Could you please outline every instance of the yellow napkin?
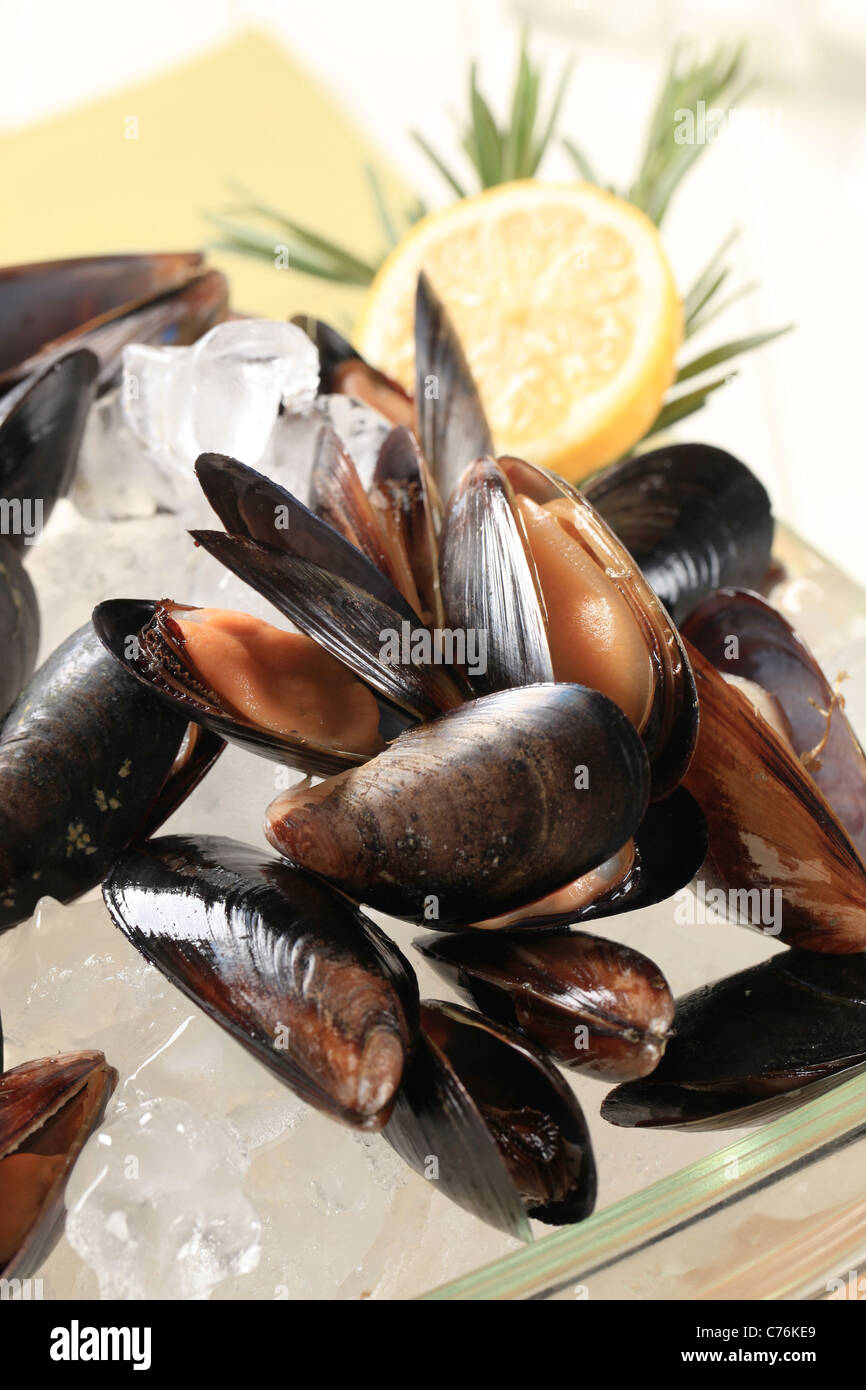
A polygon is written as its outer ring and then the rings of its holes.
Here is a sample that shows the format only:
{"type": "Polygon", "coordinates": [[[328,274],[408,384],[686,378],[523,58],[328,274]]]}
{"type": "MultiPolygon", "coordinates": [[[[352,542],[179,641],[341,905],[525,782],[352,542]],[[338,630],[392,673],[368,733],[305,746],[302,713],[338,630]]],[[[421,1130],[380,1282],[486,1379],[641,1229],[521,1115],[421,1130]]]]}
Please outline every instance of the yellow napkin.
{"type": "MultiPolygon", "coordinates": [[[[252,31],[198,60],[158,78],[26,130],[0,137],[0,169],[8,193],[0,226],[0,264],[104,252],[199,249],[220,237],[203,212],[222,209],[233,197],[225,182],[233,176],[296,220],[343,243],[363,259],[378,259],[385,246],[364,168],[372,163],[398,208],[409,204],[408,190],[328,95],[266,37],[252,31]]],[[[212,250],[208,258],[229,275],[233,308],[274,318],[309,311],[349,329],[364,291],[329,283],[244,256],[212,250]]]]}

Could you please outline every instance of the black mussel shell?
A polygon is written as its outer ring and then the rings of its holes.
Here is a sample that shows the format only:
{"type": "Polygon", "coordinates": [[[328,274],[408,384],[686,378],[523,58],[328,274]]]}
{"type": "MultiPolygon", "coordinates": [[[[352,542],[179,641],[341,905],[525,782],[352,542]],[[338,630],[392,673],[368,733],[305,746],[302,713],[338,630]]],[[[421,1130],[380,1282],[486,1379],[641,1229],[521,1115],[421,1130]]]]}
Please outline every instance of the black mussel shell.
{"type": "Polygon", "coordinates": [[[749,969],[697,989],[677,1000],[673,1036],[659,1065],[650,1076],[617,1087],[604,1101],[602,1115],[616,1125],[708,1129],[749,1124],[767,1119],[840,1082],[866,1064],[866,955],[830,956],[792,949],[749,969]]]}
{"type": "Polygon", "coordinates": [[[0,672],[0,720],[4,716],[35,668],[40,632],[40,616],[35,591],[15,549],[4,541],[0,541],[0,649],[4,655],[0,672]]]}
{"type": "Polygon", "coordinates": [[[119,376],[123,349],[129,342],[180,345],[192,343],[225,317],[228,306],[228,281],[220,272],[206,269],[198,253],[160,255],[95,257],[5,268],[0,274],[0,322],[17,322],[19,331],[5,335],[0,356],[0,393],[74,348],[88,348],[98,357],[100,390],[119,376]]]}
{"type": "Polygon", "coordinates": [[[222,1027],[307,1102],[349,1124],[367,1129],[380,1128],[390,1112],[417,1032],[417,986],[410,967],[394,944],[359,910],[319,882],[264,853],[223,837],[165,836],[129,850],[115,863],[102,888],[112,919],[142,954],[222,1027]]]}
{"type": "Polygon", "coordinates": [[[632,948],[582,932],[524,936],[480,933],[427,937],[414,942],[440,976],[460,990],[487,1016],[518,1030],[562,1066],[610,1081],[624,1081],[651,1073],[665,1049],[674,1015],[674,1001],[664,976],[653,961],[632,948]]]}
{"type": "Polygon", "coordinates": [[[71,351],[35,376],[29,377],[0,400],[0,493],[4,499],[3,532],[10,544],[22,550],[35,537],[48,518],[58,498],[66,494],[72,482],[87,415],[94,396],[98,363],[91,351],[71,351]]]}
{"type": "Polygon", "coordinates": [[[463,925],[519,907],[561,886],[607,859],[632,837],[646,810],[650,782],[646,755],[637,733],[616,705],[597,692],[564,683],[532,686],[482,697],[403,734],[371,761],[314,788],[291,791],[270,806],[265,830],[272,844],[294,863],[324,877],[356,901],[432,927],[463,925]]]}
{"type": "Polygon", "coordinates": [[[423,620],[433,626],[445,627],[439,575],[438,534],[441,523],[441,503],[425,461],[413,434],[406,427],[397,426],[385,437],[380,448],[370,487],[370,497],[382,528],[400,548],[407,559],[419,598],[423,620]]]}
{"type": "Polygon", "coordinates": [[[343,335],[323,321],[307,315],[299,315],[290,320],[309,336],[319,352],[320,370],[320,392],[325,393],[339,393],[353,395],[370,405],[396,424],[410,424],[414,411],[413,401],[398,383],[365,361],[343,335]]]}
{"type": "Polygon", "coordinates": [[[580,1221],[592,1212],[596,1194],[596,1173],[588,1130],[577,1099],[556,1068],[521,1035],[457,1005],[432,1000],[421,1003],[419,1046],[384,1136],[413,1170],[436,1182],[441,1191],[460,1206],[494,1226],[524,1240],[531,1239],[527,1216],[558,1226],[580,1221]]]}
{"type": "Polygon", "coordinates": [[[710,592],[725,586],[759,588],[769,568],[774,528],[770,500],[764,487],[746,465],[729,453],[712,446],[686,443],[653,450],[610,466],[584,485],[583,492],[639,564],[643,573],[676,622],[681,622],[693,607],[710,592]]]}
{"type": "Polygon", "coordinates": [[[27,684],[0,731],[0,931],[28,917],[43,894],[67,902],[99,883],[116,855],[137,836],[151,832],[178,806],[224,747],[211,733],[200,731],[188,738],[188,720],[169,709],[118,667],[88,623],[59,647],[27,684]]]}
{"type": "Polygon", "coordinates": [[[151,600],[106,600],[94,609],[92,619],[95,631],[107,650],[135,680],[179,714],[209,730],[219,738],[273,761],[282,762],[309,775],[326,777],[366,761],[364,755],[258,727],[197,693],[193,685],[186,694],[178,681],[164,682],[155,658],[151,659],[139,639],[142,632],[153,621],[158,605],[151,600]]]}
{"type": "Polygon", "coordinates": [[[744,590],[722,589],[708,598],[690,614],[682,633],[721,673],[755,683],[774,698],[784,719],[791,744],[803,764],[824,795],[848,833],[862,860],[866,863],[866,756],[844,713],[844,681],[834,690],[808,648],[784,617],[760,596],[744,590]]]}
{"type": "Polygon", "coordinates": [[[5,1279],[31,1277],[47,1257],[62,1232],[64,1217],[63,1194],[74,1163],[89,1136],[97,1128],[118,1078],[101,1052],[80,1052],[55,1056],[25,1063],[0,1075],[0,1276],[5,1279]]]}
{"type": "Polygon", "coordinates": [[[193,531],[192,537],[234,573],[270,601],[303,632],[316,640],[380,695],[411,718],[427,718],[459,704],[472,692],[463,674],[446,662],[383,659],[383,633],[393,634],[399,650],[424,653],[429,644],[429,632],[388,578],[357,548],[285,490],[234,460],[216,455],[202,455],[195,467],[206,496],[229,532],[193,531]]]}
{"type": "Polygon", "coordinates": [[[514,508],[514,493],[507,478],[493,458],[478,458],[466,468],[451,491],[440,542],[440,583],[448,627],[467,634],[474,631],[485,638],[483,669],[468,671],[477,694],[552,681],[554,676],[546,628],[546,616],[537,575],[523,529],[514,508]]]}
{"type": "MultiPolygon", "coordinates": [[[[681,787],[660,802],[651,802],[633,838],[633,858],[623,876],[583,904],[556,911],[547,900],[523,904],[512,920],[505,920],[494,927],[487,922],[470,925],[484,929],[510,932],[547,931],[590,922],[651,906],[669,898],[688,885],[701,868],[707,855],[708,835],[706,820],[693,797],[681,787]]],[[[614,855],[607,864],[595,866],[586,874],[589,879],[596,868],[602,870],[601,883],[607,882],[619,856],[614,855]]]]}
{"type": "Polygon", "coordinates": [[[493,441],[480,398],[462,347],[447,311],[423,270],[418,277],[415,308],[415,394],[419,444],[437,486],[442,502],[446,504],[463,470],[475,459],[494,454],[493,441]]]}

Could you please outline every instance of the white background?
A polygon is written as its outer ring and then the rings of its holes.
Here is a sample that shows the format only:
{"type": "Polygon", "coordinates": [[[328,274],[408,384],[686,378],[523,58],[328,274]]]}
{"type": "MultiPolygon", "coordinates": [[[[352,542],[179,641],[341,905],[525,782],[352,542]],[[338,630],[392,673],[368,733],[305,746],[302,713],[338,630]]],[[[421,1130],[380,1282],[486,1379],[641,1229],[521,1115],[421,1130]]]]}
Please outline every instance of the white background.
{"type": "MultiPolygon", "coordinates": [[[[733,337],[794,319],[797,333],[745,362],[740,377],[688,426],[694,437],[724,445],[742,456],[767,481],[780,514],[866,584],[864,523],[866,255],[866,9],[861,0],[751,0],[591,4],[586,0],[537,0],[521,9],[532,11],[536,53],[549,54],[553,69],[573,49],[580,58],[562,123],[612,180],[625,181],[638,155],[643,124],[672,36],[695,32],[704,40],[747,32],[762,86],[747,104],[764,115],[743,134],[734,128],[707,153],[664,231],[679,283],[685,287],[733,223],[745,229],[735,260],[739,279],[760,279],[760,290],[709,331],[733,337]]],[[[0,0],[0,127],[8,129],[69,108],[189,58],[251,25],[266,28],[314,71],[431,200],[443,197],[441,188],[407,138],[408,128],[419,125],[444,152],[454,147],[454,109],[465,110],[465,75],[469,55],[479,57],[485,88],[501,94],[511,78],[519,6],[500,0],[322,0],[151,0],[135,5],[109,0],[0,0]]],[[[570,165],[551,162],[550,174],[568,175],[570,165]]],[[[15,190],[3,190],[7,207],[15,190]]]]}

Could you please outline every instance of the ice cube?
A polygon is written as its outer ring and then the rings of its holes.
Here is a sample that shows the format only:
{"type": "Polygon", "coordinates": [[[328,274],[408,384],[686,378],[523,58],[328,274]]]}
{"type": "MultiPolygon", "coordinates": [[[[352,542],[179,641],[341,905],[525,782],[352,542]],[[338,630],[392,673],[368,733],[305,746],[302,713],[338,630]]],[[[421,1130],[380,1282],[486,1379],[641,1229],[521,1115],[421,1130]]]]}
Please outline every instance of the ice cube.
{"type": "Polygon", "coordinates": [[[205,1119],[186,1101],[168,1097],[120,1107],[81,1156],[67,1190],[66,1239],[79,1256],[96,1270],[101,1298],[206,1298],[224,1279],[252,1273],[260,1259],[261,1222],[238,1184],[248,1162],[225,1124],[205,1119]]]}
{"type": "Polygon", "coordinates": [[[117,387],[94,402],[88,415],[80,450],[72,498],[77,508],[86,516],[101,519],[153,516],[159,500],[159,480],[146,451],[127,426],[123,412],[121,388],[117,387]]]}

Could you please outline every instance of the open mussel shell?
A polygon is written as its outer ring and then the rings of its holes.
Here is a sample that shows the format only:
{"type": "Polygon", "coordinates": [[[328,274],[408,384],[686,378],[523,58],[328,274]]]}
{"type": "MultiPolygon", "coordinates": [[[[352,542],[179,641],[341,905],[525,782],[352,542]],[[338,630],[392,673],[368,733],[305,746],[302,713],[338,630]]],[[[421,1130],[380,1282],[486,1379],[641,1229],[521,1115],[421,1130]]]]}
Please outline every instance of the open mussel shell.
{"type": "Polygon", "coordinates": [[[436,1182],[440,1191],[475,1216],[523,1240],[531,1239],[527,1216],[558,1226],[580,1221],[591,1213],[596,1196],[596,1174],[588,1130],[576,1097],[554,1066],[521,1035],[457,1005],[425,1000],[420,1009],[420,1042],[384,1136],[411,1168],[436,1182]]]}
{"type": "Polygon", "coordinates": [[[475,459],[493,455],[493,441],[480,398],[465,355],[445,306],[435,291],[427,275],[422,271],[418,277],[415,307],[415,393],[418,437],[422,452],[430,468],[442,501],[445,505],[464,469],[475,459]]]}
{"type": "Polygon", "coordinates": [[[492,458],[478,458],[466,468],[451,491],[440,543],[440,578],[444,608],[448,625],[461,633],[483,635],[483,659],[469,675],[478,694],[554,680],[554,675],[546,628],[546,614],[535,567],[522,526],[514,506],[514,493],[504,473],[492,458]]]}
{"type": "MultiPolygon", "coordinates": [[[[842,823],[792,747],[755,709],[751,699],[727,681],[696,649],[688,645],[700,703],[700,727],[697,748],[684,783],[706,815],[710,845],[704,874],[716,893],[736,903],[736,910],[727,914],[741,917],[740,899],[762,901],[778,904],[762,929],[789,944],[820,952],[842,953],[866,951],[866,868],[842,823]]],[[[761,916],[752,911],[752,925],[759,925],[761,916]]]]}
{"type": "Polygon", "coordinates": [[[759,595],[738,589],[723,589],[709,597],[691,613],[682,634],[725,676],[752,683],[769,696],[776,709],[778,721],[799,759],[841,821],[862,859],[866,863],[866,756],[844,713],[844,681],[835,690],[802,640],[783,616],[759,595]]]}
{"type": "Polygon", "coordinates": [[[224,746],[221,741],[168,708],[118,667],[88,623],[67,639],[37,671],[10,712],[0,732],[0,931],[28,917],[43,894],[66,903],[97,884],[119,852],[137,836],[151,833],[190,792],[224,746]]]}
{"type": "Polygon", "coordinates": [[[460,990],[485,1015],[520,1031],[562,1066],[610,1081],[622,1081],[646,1075],[657,1065],[670,1034],[675,1005],[666,980],[652,960],[629,947],[578,931],[546,935],[495,935],[467,934],[425,937],[414,943],[442,977],[460,990]]]}
{"type": "Polygon", "coordinates": [[[228,457],[202,454],[195,469],[207,497],[228,532],[194,531],[192,537],[241,579],[264,596],[302,631],[317,641],[397,709],[418,720],[459,705],[472,691],[458,668],[426,659],[414,660],[416,650],[431,651],[430,634],[411,607],[386,576],[350,542],[275,483],[228,457]],[[397,650],[397,660],[382,655],[386,633],[397,650]]]}
{"type": "Polygon", "coordinates": [[[61,1234],[64,1218],[63,1193],[73,1166],[86,1141],[101,1121],[105,1106],[117,1083],[117,1074],[101,1052],[91,1051],[56,1056],[28,1062],[0,1074],[0,1275],[5,1279],[31,1277],[43,1263],[61,1234]]]}
{"type": "Polygon", "coordinates": [[[290,321],[307,333],[319,352],[320,368],[320,389],[322,393],[336,393],[350,395],[373,407],[396,425],[412,426],[414,422],[414,403],[402,387],[395,381],[366,362],[348,340],[334,328],[320,319],[306,315],[297,315],[290,321]]]}
{"type": "Polygon", "coordinates": [[[647,757],[634,729],[616,705],[597,692],[561,683],[500,692],[482,697],[400,736],[370,762],[311,789],[297,788],[271,803],[265,829],[270,842],[294,863],[324,877],[355,900],[434,928],[464,925],[521,906],[569,882],[619,850],[632,837],[646,810],[649,786],[647,757]]]}
{"type": "Polygon", "coordinates": [[[56,500],[70,490],[88,411],[94,396],[98,365],[95,356],[85,349],[68,353],[0,398],[0,489],[6,508],[4,532],[10,544],[20,549],[33,540],[48,519],[56,500]]]}
{"type": "Polygon", "coordinates": [[[417,1031],[417,988],[411,968],[390,940],[354,906],[312,878],[251,847],[220,837],[165,836],[133,848],[117,861],[102,888],[112,919],[142,954],[222,1027],[307,1102],[352,1126],[379,1129],[391,1111],[417,1031]]]}
{"type": "Polygon", "coordinates": [[[157,611],[165,606],[148,600],[107,600],[94,609],[92,619],[95,631],[106,648],[133,678],[179,715],[193,721],[221,739],[233,743],[269,760],[284,763],[309,775],[326,777],[366,761],[364,754],[315,741],[297,734],[286,734],[258,726],[241,714],[223,707],[217,694],[202,687],[167,647],[154,651],[141,636],[152,630],[157,611]]]}
{"type": "Polygon", "coordinates": [[[0,273],[0,322],[18,324],[17,331],[4,333],[0,347],[0,393],[71,348],[88,347],[99,359],[99,387],[107,385],[119,373],[123,347],[132,342],[179,345],[190,344],[226,316],[228,295],[226,278],[219,272],[206,269],[199,253],[91,257],[4,268],[0,273]]]}
{"type": "Polygon", "coordinates": [[[40,632],[40,620],[37,599],[33,586],[15,549],[5,541],[0,541],[0,648],[4,656],[0,668],[0,720],[4,716],[35,668],[40,632]]]}
{"type": "Polygon", "coordinates": [[[709,445],[684,443],[646,452],[612,465],[583,485],[583,492],[636,561],[647,580],[677,623],[682,621],[697,602],[716,589],[727,586],[759,588],[769,568],[774,526],[768,493],[752,472],[733,455],[709,445]]]}
{"type": "Polygon", "coordinates": [[[713,1129],[761,1122],[826,1090],[866,1066],[866,955],[831,957],[794,949],[761,964],[700,988],[676,1001],[673,1036],[659,1065],[651,1075],[616,1088],[604,1100],[602,1115],[619,1126],[713,1129]]]}
{"type": "MultiPolygon", "coordinates": [[[[589,608],[589,638],[584,649],[577,649],[568,625],[557,639],[568,660],[589,657],[591,670],[599,657],[616,656],[613,674],[624,685],[627,673],[622,667],[622,652],[626,638],[639,654],[640,665],[648,664],[651,678],[649,706],[638,721],[652,769],[654,800],[668,795],[681,781],[696,744],[698,716],[695,684],[683,643],[670,617],[627,549],[586,499],[571,484],[544,469],[509,456],[498,461],[513,490],[537,508],[555,508],[563,539],[593,563],[593,581],[604,585],[621,616],[615,620],[613,608],[604,624],[616,622],[617,642],[600,643],[592,629],[596,621],[594,605],[589,608]]],[[[548,636],[556,674],[557,664],[554,624],[561,620],[561,571],[555,564],[556,590],[552,595],[545,592],[545,577],[538,561],[541,589],[548,613],[548,636]]]]}
{"type": "MultiPolygon", "coordinates": [[[[400,559],[399,575],[407,569],[417,598],[412,600],[427,625],[444,626],[444,615],[439,578],[438,532],[441,520],[441,505],[436,488],[413,434],[406,427],[397,426],[385,437],[380,448],[368,493],[382,532],[392,551],[400,559]]],[[[405,583],[397,585],[408,599],[410,587],[405,583]]]]}

